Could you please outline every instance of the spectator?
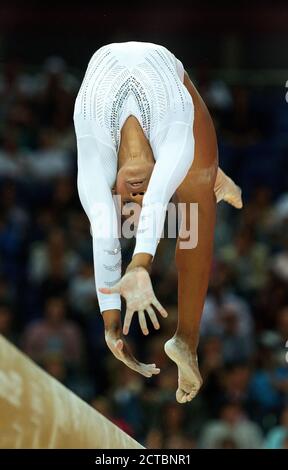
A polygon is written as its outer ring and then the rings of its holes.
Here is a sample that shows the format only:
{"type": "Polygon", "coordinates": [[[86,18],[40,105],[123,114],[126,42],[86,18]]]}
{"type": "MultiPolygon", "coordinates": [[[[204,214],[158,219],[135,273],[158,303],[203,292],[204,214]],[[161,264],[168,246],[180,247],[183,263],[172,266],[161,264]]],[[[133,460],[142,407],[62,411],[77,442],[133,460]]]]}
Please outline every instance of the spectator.
{"type": "Polygon", "coordinates": [[[204,336],[218,334],[223,335],[226,328],[225,321],[228,312],[234,317],[237,324],[237,334],[241,336],[251,336],[253,331],[253,320],[250,313],[250,309],[248,303],[241,297],[228,290],[225,290],[220,287],[216,294],[212,289],[207,297],[205,302],[203,316],[202,318],[201,331],[204,336]]]}
{"type": "Polygon", "coordinates": [[[78,274],[72,280],[69,287],[69,296],[70,302],[73,307],[79,314],[84,315],[91,312],[92,310],[95,315],[94,306],[95,308],[95,287],[94,272],[93,265],[87,262],[83,262],[78,274]]]}
{"type": "Polygon", "coordinates": [[[49,233],[47,242],[36,243],[32,246],[29,264],[30,279],[34,282],[40,282],[49,275],[51,268],[51,263],[54,262],[59,266],[59,264],[63,264],[63,268],[65,275],[69,276],[76,272],[80,262],[79,258],[76,253],[67,246],[67,239],[64,230],[54,227],[49,233]]]}
{"type": "Polygon", "coordinates": [[[281,344],[279,336],[272,332],[261,333],[259,340],[259,346],[258,350],[256,368],[251,378],[250,387],[250,399],[253,404],[252,416],[264,427],[270,415],[278,415],[287,400],[288,388],[288,370],[287,365],[284,361],[285,350],[279,357],[279,347],[281,344]]]}
{"type": "Polygon", "coordinates": [[[41,363],[41,365],[46,371],[50,375],[62,383],[76,394],[88,402],[94,395],[95,391],[91,380],[84,371],[83,368],[77,370],[68,366],[60,352],[49,352],[43,356],[44,357],[41,363]]]}
{"type": "Polygon", "coordinates": [[[219,395],[214,398],[216,403],[220,405],[225,401],[236,403],[242,406],[250,411],[250,389],[251,371],[251,367],[249,363],[229,364],[224,369],[220,377],[220,384],[219,395]]]}
{"type": "Polygon", "coordinates": [[[44,180],[54,178],[72,173],[72,166],[71,155],[58,147],[55,138],[55,134],[53,129],[46,128],[41,130],[39,138],[39,145],[38,150],[33,152],[26,156],[27,162],[31,177],[38,180],[44,180]]]}
{"type": "Polygon", "coordinates": [[[155,428],[151,428],[147,434],[146,438],[145,447],[149,449],[163,449],[164,443],[164,438],[163,434],[160,429],[155,428]]]}
{"type": "Polygon", "coordinates": [[[231,304],[227,304],[222,308],[221,314],[223,353],[223,358],[225,363],[229,363],[247,361],[252,355],[254,350],[254,346],[251,332],[250,334],[245,334],[241,332],[240,323],[240,315],[235,305],[231,304]]]}
{"type": "Polygon", "coordinates": [[[280,449],[287,448],[288,428],[288,407],[285,407],[281,413],[279,425],[271,429],[267,435],[264,444],[264,448],[269,449],[280,449]]]}
{"type": "Polygon", "coordinates": [[[199,444],[201,448],[212,449],[228,448],[247,449],[256,449],[261,447],[262,443],[262,434],[260,428],[254,423],[247,418],[243,409],[239,404],[229,402],[221,408],[218,420],[208,422],[204,427],[200,439],[199,444]]]}
{"type": "Polygon", "coordinates": [[[265,283],[267,278],[268,256],[267,246],[254,240],[253,233],[250,228],[246,227],[236,235],[235,242],[222,248],[220,255],[221,259],[230,265],[235,277],[236,285],[240,292],[247,295],[251,295],[256,290],[261,288],[265,283]]]}
{"type": "Polygon", "coordinates": [[[77,325],[66,318],[66,306],[64,300],[59,297],[51,297],[46,301],[45,308],[45,317],[29,325],[26,329],[23,336],[23,349],[31,358],[37,362],[41,362],[48,353],[61,354],[66,364],[73,368],[77,369],[81,366],[83,359],[83,341],[82,334],[77,325]]]}
{"type": "Polygon", "coordinates": [[[114,413],[112,409],[111,402],[106,398],[102,396],[97,396],[91,400],[91,406],[99,412],[108,419],[118,426],[118,427],[131,436],[135,435],[134,434],[134,431],[132,427],[122,418],[115,418],[114,413]]]}
{"type": "Polygon", "coordinates": [[[123,419],[133,430],[133,435],[138,436],[144,419],[141,403],[141,393],[143,389],[143,381],[142,376],[136,375],[129,369],[123,366],[113,390],[113,400],[115,407],[116,415],[117,419],[123,419]]]}

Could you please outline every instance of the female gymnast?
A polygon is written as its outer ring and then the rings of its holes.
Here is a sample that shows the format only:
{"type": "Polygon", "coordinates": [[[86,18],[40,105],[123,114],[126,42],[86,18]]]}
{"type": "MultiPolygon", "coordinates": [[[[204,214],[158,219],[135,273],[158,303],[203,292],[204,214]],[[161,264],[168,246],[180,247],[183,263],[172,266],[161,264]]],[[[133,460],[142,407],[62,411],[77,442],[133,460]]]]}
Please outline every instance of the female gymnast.
{"type": "Polygon", "coordinates": [[[91,224],[96,288],[100,309],[103,316],[106,342],[115,357],[132,369],[147,377],[160,372],[155,364],[144,364],[137,361],[131,353],[122,334],[127,335],[133,314],[137,312],[143,334],[148,334],[145,312],[150,318],[155,329],[160,329],[155,311],[166,317],[167,313],[155,296],[149,274],[158,243],[161,237],[167,205],[173,194],[181,204],[188,230],[193,223],[190,219],[189,203],[198,203],[198,244],[192,249],[181,248],[181,241],[185,241],[187,236],[180,227],[175,253],[178,276],[178,325],[174,336],[165,345],[166,354],[178,365],[178,387],[176,398],[179,403],[190,401],[198,392],[202,383],[197,360],[200,321],[208,285],[213,249],[216,203],[223,199],[238,208],[242,207],[241,190],[218,167],[217,142],[213,123],[207,108],[180,61],[171,52],[161,45],[139,42],[105,44],[91,58],[75,103],[74,122],[77,140],[78,160],[78,189],[81,202],[91,224]],[[117,223],[117,208],[112,195],[113,190],[121,199],[121,203],[134,202],[142,206],[138,222],[134,254],[125,274],[121,278],[121,250],[115,227],[117,223]],[[122,332],[120,312],[121,308],[120,295],[126,299],[126,313],[122,332]]]}

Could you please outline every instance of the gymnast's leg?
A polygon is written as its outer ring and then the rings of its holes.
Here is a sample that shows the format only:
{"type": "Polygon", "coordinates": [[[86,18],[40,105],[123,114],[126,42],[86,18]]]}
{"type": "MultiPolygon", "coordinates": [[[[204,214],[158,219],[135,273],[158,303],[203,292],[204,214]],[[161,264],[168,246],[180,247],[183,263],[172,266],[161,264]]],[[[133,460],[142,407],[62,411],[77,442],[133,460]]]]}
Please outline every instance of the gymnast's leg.
{"type": "MultiPolygon", "coordinates": [[[[213,251],[213,241],[215,221],[216,203],[213,188],[212,177],[209,184],[195,184],[190,202],[198,202],[198,243],[195,249],[181,249],[181,232],[178,239],[176,250],[176,264],[178,272],[178,326],[174,337],[166,343],[165,350],[168,356],[175,361],[178,367],[179,377],[178,388],[176,396],[178,402],[183,403],[192,399],[200,389],[202,381],[198,368],[197,357],[197,350],[201,317],[208,285],[213,251]]],[[[186,208],[187,224],[193,223],[189,218],[190,209],[186,208]]]]}
{"type": "Polygon", "coordinates": [[[165,345],[165,350],[168,356],[177,364],[179,377],[176,398],[178,402],[183,403],[192,400],[201,387],[202,381],[198,367],[197,357],[200,323],[209,280],[213,251],[214,232],[216,216],[216,200],[214,192],[214,188],[218,165],[216,137],[213,124],[208,112],[205,108],[196,118],[194,127],[195,143],[195,152],[193,164],[182,185],[178,189],[177,194],[178,202],[185,203],[186,223],[186,229],[192,229],[195,221],[190,220],[190,212],[189,203],[198,203],[198,242],[196,247],[187,249],[181,248],[181,242],[185,239],[182,225],[177,243],[175,256],[178,273],[178,323],[175,335],[165,345]]]}

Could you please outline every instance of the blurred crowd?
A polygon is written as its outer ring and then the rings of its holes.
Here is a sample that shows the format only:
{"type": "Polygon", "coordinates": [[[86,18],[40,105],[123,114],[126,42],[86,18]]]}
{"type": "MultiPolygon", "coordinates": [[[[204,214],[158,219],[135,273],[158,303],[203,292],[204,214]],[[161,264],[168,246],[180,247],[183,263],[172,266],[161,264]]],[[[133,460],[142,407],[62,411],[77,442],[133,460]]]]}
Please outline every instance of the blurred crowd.
{"type": "MultiPolygon", "coordinates": [[[[204,385],[198,396],[190,404],[180,405],[176,403],[177,369],[164,354],[163,343],[174,334],[177,316],[177,277],[174,261],[175,239],[162,240],[155,259],[152,278],[156,293],[169,313],[168,319],[162,321],[160,332],[152,332],[148,338],[142,336],[135,319],[129,339],[136,356],[141,360],[156,363],[162,373],[149,380],[137,375],[115,359],[105,345],[102,320],[98,307],[95,293],[90,226],[77,196],[76,177],[76,151],[72,118],[74,102],[82,76],[70,72],[62,58],[50,56],[36,73],[30,73],[16,60],[5,64],[0,75],[0,333],[18,346],[52,375],[131,435],[149,448],[288,448],[288,170],[288,108],[284,91],[263,85],[253,88],[237,84],[228,86],[211,75],[205,66],[191,73],[212,113],[219,138],[220,165],[242,186],[245,206],[243,210],[238,211],[222,203],[218,207],[218,220],[215,238],[215,251],[210,284],[203,315],[199,359],[204,385]]],[[[132,253],[133,242],[123,241],[124,267],[132,253]]]]}

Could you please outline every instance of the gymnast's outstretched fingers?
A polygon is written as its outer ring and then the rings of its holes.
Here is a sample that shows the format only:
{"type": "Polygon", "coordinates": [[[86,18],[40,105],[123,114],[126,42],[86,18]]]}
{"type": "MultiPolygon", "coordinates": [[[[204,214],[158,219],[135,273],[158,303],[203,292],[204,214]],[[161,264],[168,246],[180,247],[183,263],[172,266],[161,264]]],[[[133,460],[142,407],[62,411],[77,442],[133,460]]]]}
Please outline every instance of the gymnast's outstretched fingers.
{"type": "Polygon", "coordinates": [[[138,318],[143,334],[147,335],[149,333],[144,312],[146,310],[151,319],[153,325],[155,329],[159,329],[159,323],[154,312],[153,307],[165,318],[169,315],[167,312],[157,299],[153,289],[149,274],[145,268],[139,267],[132,269],[125,274],[117,284],[110,288],[100,288],[99,291],[105,294],[119,293],[126,299],[126,312],[124,321],[123,334],[128,335],[132,319],[135,312],[138,312],[138,318]]]}

